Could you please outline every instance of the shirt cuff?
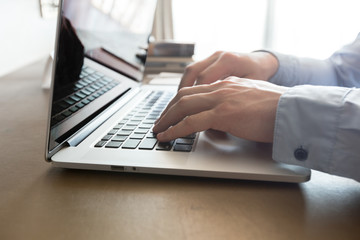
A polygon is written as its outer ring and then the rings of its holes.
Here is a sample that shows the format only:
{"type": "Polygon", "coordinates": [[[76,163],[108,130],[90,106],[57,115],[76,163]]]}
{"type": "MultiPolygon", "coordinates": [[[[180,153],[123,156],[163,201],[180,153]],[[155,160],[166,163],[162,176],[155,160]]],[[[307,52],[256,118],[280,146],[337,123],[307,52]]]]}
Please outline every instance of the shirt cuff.
{"type": "Polygon", "coordinates": [[[266,50],[258,50],[254,52],[266,52],[274,56],[277,60],[279,64],[279,66],[276,72],[268,81],[277,85],[286,86],[290,87],[296,85],[293,80],[296,76],[295,72],[296,68],[299,64],[298,62],[298,58],[294,57],[294,56],[282,54],[274,51],[266,50]]]}
{"type": "Polygon", "coordinates": [[[343,104],[344,98],[351,89],[338,87],[327,87],[304,85],[291,88],[284,93],[280,98],[277,110],[274,133],[273,154],[273,159],[280,162],[297,165],[330,173],[334,172],[333,153],[337,138],[337,132],[343,104]]]}

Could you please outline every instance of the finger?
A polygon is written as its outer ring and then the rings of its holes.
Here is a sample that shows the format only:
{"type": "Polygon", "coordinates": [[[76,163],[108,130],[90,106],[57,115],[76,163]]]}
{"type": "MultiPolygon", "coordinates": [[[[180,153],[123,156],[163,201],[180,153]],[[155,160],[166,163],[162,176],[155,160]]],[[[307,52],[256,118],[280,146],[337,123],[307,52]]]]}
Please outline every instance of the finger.
{"type": "Polygon", "coordinates": [[[214,62],[207,68],[199,74],[197,79],[196,80],[195,84],[198,85],[205,84],[209,84],[214,82],[218,80],[222,80],[230,76],[232,72],[230,68],[228,67],[231,66],[224,61],[221,61],[221,57],[214,62]]]}
{"type": "Polygon", "coordinates": [[[186,136],[191,134],[195,132],[200,132],[211,128],[211,119],[213,119],[213,111],[211,110],[207,110],[209,111],[204,111],[194,115],[189,116],[184,119],[177,124],[169,128],[165,131],[158,134],[157,135],[157,139],[161,142],[167,142],[173,140],[177,138],[186,136]]]}
{"type": "Polygon", "coordinates": [[[153,129],[154,132],[161,132],[174,125],[188,116],[202,112],[213,108],[214,102],[211,97],[210,93],[198,93],[200,94],[189,95],[180,99],[180,100],[170,107],[168,111],[164,115],[155,125],[153,129]]]}
{"type": "Polygon", "coordinates": [[[187,87],[180,89],[178,93],[176,95],[169,103],[160,116],[155,122],[155,124],[159,122],[159,121],[167,112],[177,101],[183,97],[189,95],[197,94],[201,93],[205,93],[213,91],[215,86],[209,85],[201,85],[199,86],[187,87]]]}
{"type": "Polygon", "coordinates": [[[221,52],[216,52],[207,58],[203,60],[197,62],[187,67],[182,78],[178,89],[180,89],[184,87],[188,87],[193,86],[197,78],[199,73],[200,73],[204,70],[210,65],[215,62],[217,58],[221,55],[221,52]]]}

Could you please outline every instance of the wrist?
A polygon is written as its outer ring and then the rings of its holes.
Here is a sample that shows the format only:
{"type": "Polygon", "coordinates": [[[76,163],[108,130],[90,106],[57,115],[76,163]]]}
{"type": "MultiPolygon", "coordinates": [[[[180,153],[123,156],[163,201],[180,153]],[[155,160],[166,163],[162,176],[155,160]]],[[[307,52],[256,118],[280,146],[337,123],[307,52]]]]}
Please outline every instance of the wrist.
{"type": "Polygon", "coordinates": [[[279,62],[276,56],[270,52],[263,50],[259,50],[261,51],[256,51],[251,54],[254,56],[254,60],[258,66],[259,70],[262,74],[263,80],[269,81],[268,80],[270,79],[275,75],[278,70],[279,66],[279,62]]]}

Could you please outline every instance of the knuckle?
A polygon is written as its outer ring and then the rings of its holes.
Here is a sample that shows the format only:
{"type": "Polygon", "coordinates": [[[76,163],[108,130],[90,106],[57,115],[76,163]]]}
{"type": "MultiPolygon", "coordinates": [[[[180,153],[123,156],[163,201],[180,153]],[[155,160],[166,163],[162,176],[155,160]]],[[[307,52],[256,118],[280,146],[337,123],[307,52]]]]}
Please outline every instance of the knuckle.
{"type": "Polygon", "coordinates": [[[234,84],[234,77],[229,77],[225,78],[222,82],[222,85],[227,85],[234,84]]]}
{"type": "Polygon", "coordinates": [[[177,94],[174,99],[180,99],[185,96],[186,96],[189,89],[191,89],[191,87],[184,87],[180,89],[179,89],[177,94]]]}
{"type": "Polygon", "coordinates": [[[218,56],[216,57],[220,56],[226,52],[222,51],[216,51],[213,55],[214,56],[218,56]]]}
{"type": "Polygon", "coordinates": [[[236,59],[237,57],[237,55],[231,52],[224,52],[221,54],[221,58],[226,61],[233,61],[235,57],[236,59]]]}
{"type": "Polygon", "coordinates": [[[226,88],[222,88],[213,93],[216,94],[222,98],[227,97],[231,94],[232,90],[233,89],[226,88]]]}
{"type": "Polygon", "coordinates": [[[193,73],[195,71],[196,67],[196,63],[192,63],[194,64],[187,65],[185,68],[185,73],[193,73]]]}
{"type": "Polygon", "coordinates": [[[197,78],[196,84],[198,85],[206,83],[206,76],[202,73],[200,73],[197,78]]]}
{"type": "Polygon", "coordinates": [[[177,104],[180,108],[181,109],[182,109],[187,106],[188,102],[190,97],[188,96],[183,96],[178,100],[177,104]]]}
{"type": "Polygon", "coordinates": [[[212,92],[213,95],[222,98],[227,97],[231,94],[232,94],[234,90],[229,84],[234,84],[231,82],[222,81],[217,83],[219,87],[217,90],[212,92]]]}

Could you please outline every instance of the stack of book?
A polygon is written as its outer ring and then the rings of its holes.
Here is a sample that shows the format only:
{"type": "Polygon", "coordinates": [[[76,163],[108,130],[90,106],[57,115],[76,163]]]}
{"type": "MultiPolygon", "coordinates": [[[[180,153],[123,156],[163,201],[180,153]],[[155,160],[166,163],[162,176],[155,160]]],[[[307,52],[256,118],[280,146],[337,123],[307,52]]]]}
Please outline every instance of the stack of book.
{"type": "Polygon", "coordinates": [[[195,45],[192,43],[163,42],[156,42],[151,44],[150,44],[146,61],[145,70],[148,74],[164,72],[171,72],[182,73],[186,67],[188,65],[193,62],[193,58],[195,45]]]}

